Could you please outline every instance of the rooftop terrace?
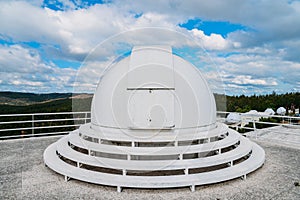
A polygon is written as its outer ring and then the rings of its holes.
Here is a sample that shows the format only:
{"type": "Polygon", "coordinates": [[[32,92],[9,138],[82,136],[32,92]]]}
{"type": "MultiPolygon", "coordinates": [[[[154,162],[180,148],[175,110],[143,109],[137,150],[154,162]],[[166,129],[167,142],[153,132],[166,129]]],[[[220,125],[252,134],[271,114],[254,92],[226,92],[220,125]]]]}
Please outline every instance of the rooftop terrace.
{"type": "Polygon", "coordinates": [[[122,193],[117,193],[114,187],[90,184],[71,179],[68,183],[64,181],[64,177],[56,173],[44,166],[43,159],[43,153],[46,147],[60,138],[62,136],[31,137],[33,138],[4,140],[0,141],[0,199],[73,199],[77,198],[84,199],[187,199],[288,199],[300,199],[300,187],[295,185],[300,182],[300,162],[299,158],[300,148],[300,128],[289,128],[282,126],[271,127],[273,128],[261,129],[247,134],[249,137],[263,147],[266,153],[266,161],[262,168],[248,175],[246,180],[237,179],[217,184],[202,186],[197,186],[195,192],[191,192],[189,188],[169,189],[138,189],[124,188],[122,193]]]}

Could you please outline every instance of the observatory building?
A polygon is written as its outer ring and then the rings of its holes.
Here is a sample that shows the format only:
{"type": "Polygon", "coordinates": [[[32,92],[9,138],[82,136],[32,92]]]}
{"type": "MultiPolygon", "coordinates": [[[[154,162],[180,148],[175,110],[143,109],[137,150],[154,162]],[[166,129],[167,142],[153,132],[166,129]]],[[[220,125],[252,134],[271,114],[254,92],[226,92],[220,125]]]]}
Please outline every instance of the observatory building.
{"type": "Polygon", "coordinates": [[[265,159],[265,153],[262,148],[225,125],[216,121],[216,107],[214,97],[201,73],[190,63],[172,53],[171,47],[161,46],[141,46],[132,48],[131,55],[112,65],[101,78],[93,98],[91,112],[91,123],[86,124],[50,145],[44,152],[44,161],[46,166],[64,176],[66,180],[75,179],[91,183],[113,186],[120,192],[122,187],[137,188],[168,188],[189,186],[193,192],[196,185],[211,184],[241,177],[246,179],[246,175],[262,166],[265,159]]]}

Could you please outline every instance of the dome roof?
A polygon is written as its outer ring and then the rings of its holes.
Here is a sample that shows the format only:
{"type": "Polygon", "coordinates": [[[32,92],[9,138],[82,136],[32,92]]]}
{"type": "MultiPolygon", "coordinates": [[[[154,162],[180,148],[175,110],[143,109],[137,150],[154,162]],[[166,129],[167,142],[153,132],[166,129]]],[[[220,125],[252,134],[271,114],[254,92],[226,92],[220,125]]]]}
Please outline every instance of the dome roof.
{"type": "Polygon", "coordinates": [[[236,123],[241,121],[241,115],[237,113],[229,113],[229,114],[226,118],[226,122],[229,123],[236,123]]]}
{"type": "Polygon", "coordinates": [[[256,110],[251,110],[243,114],[246,115],[257,115],[258,113],[258,111],[256,110]]]}
{"type": "Polygon", "coordinates": [[[268,108],[263,112],[269,115],[274,115],[275,113],[275,112],[272,108],[268,108]]]}
{"type": "Polygon", "coordinates": [[[287,110],[283,107],[279,107],[276,111],[277,114],[281,115],[285,115],[286,111],[287,110]]]}
{"type": "Polygon", "coordinates": [[[145,47],[134,47],[130,56],[112,65],[105,73],[102,77],[95,92],[92,104],[92,126],[98,126],[128,129],[161,129],[184,128],[198,127],[211,125],[216,122],[216,107],[214,97],[209,88],[207,83],[197,68],[187,61],[172,53],[171,47],[159,46],[150,46],[145,47]]]}

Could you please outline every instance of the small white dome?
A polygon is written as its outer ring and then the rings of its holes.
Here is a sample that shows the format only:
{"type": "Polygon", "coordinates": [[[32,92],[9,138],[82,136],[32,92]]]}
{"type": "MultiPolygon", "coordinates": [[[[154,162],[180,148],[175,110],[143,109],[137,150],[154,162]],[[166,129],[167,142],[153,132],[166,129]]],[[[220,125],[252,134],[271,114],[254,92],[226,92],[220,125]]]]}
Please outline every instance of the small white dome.
{"type": "Polygon", "coordinates": [[[251,110],[248,112],[244,114],[257,115],[258,113],[258,111],[256,110],[251,110]]]}
{"type": "Polygon", "coordinates": [[[229,114],[226,118],[226,122],[231,123],[236,123],[241,121],[241,117],[240,114],[236,113],[229,113],[229,114]]]}
{"type": "Polygon", "coordinates": [[[265,114],[270,115],[274,115],[275,113],[275,111],[271,108],[267,108],[264,112],[265,114]]]}
{"type": "Polygon", "coordinates": [[[279,107],[276,112],[278,115],[285,115],[286,111],[287,110],[283,107],[279,107]]]}

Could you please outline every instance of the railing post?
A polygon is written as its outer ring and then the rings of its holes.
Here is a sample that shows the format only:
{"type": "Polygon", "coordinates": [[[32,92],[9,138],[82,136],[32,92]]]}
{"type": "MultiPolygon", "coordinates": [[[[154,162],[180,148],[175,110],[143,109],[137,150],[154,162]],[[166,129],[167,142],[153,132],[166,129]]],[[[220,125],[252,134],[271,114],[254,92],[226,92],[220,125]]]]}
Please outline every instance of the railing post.
{"type": "Polygon", "coordinates": [[[254,118],[252,118],[253,126],[255,132],[256,130],[256,126],[254,118]]]}
{"type": "Polygon", "coordinates": [[[32,135],[34,135],[34,114],[32,114],[32,135]]]}
{"type": "Polygon", "coordinates": [[[85,112],[85,123],[84,124],[88,123],[87,122],[87,112],[85,112]]]}

